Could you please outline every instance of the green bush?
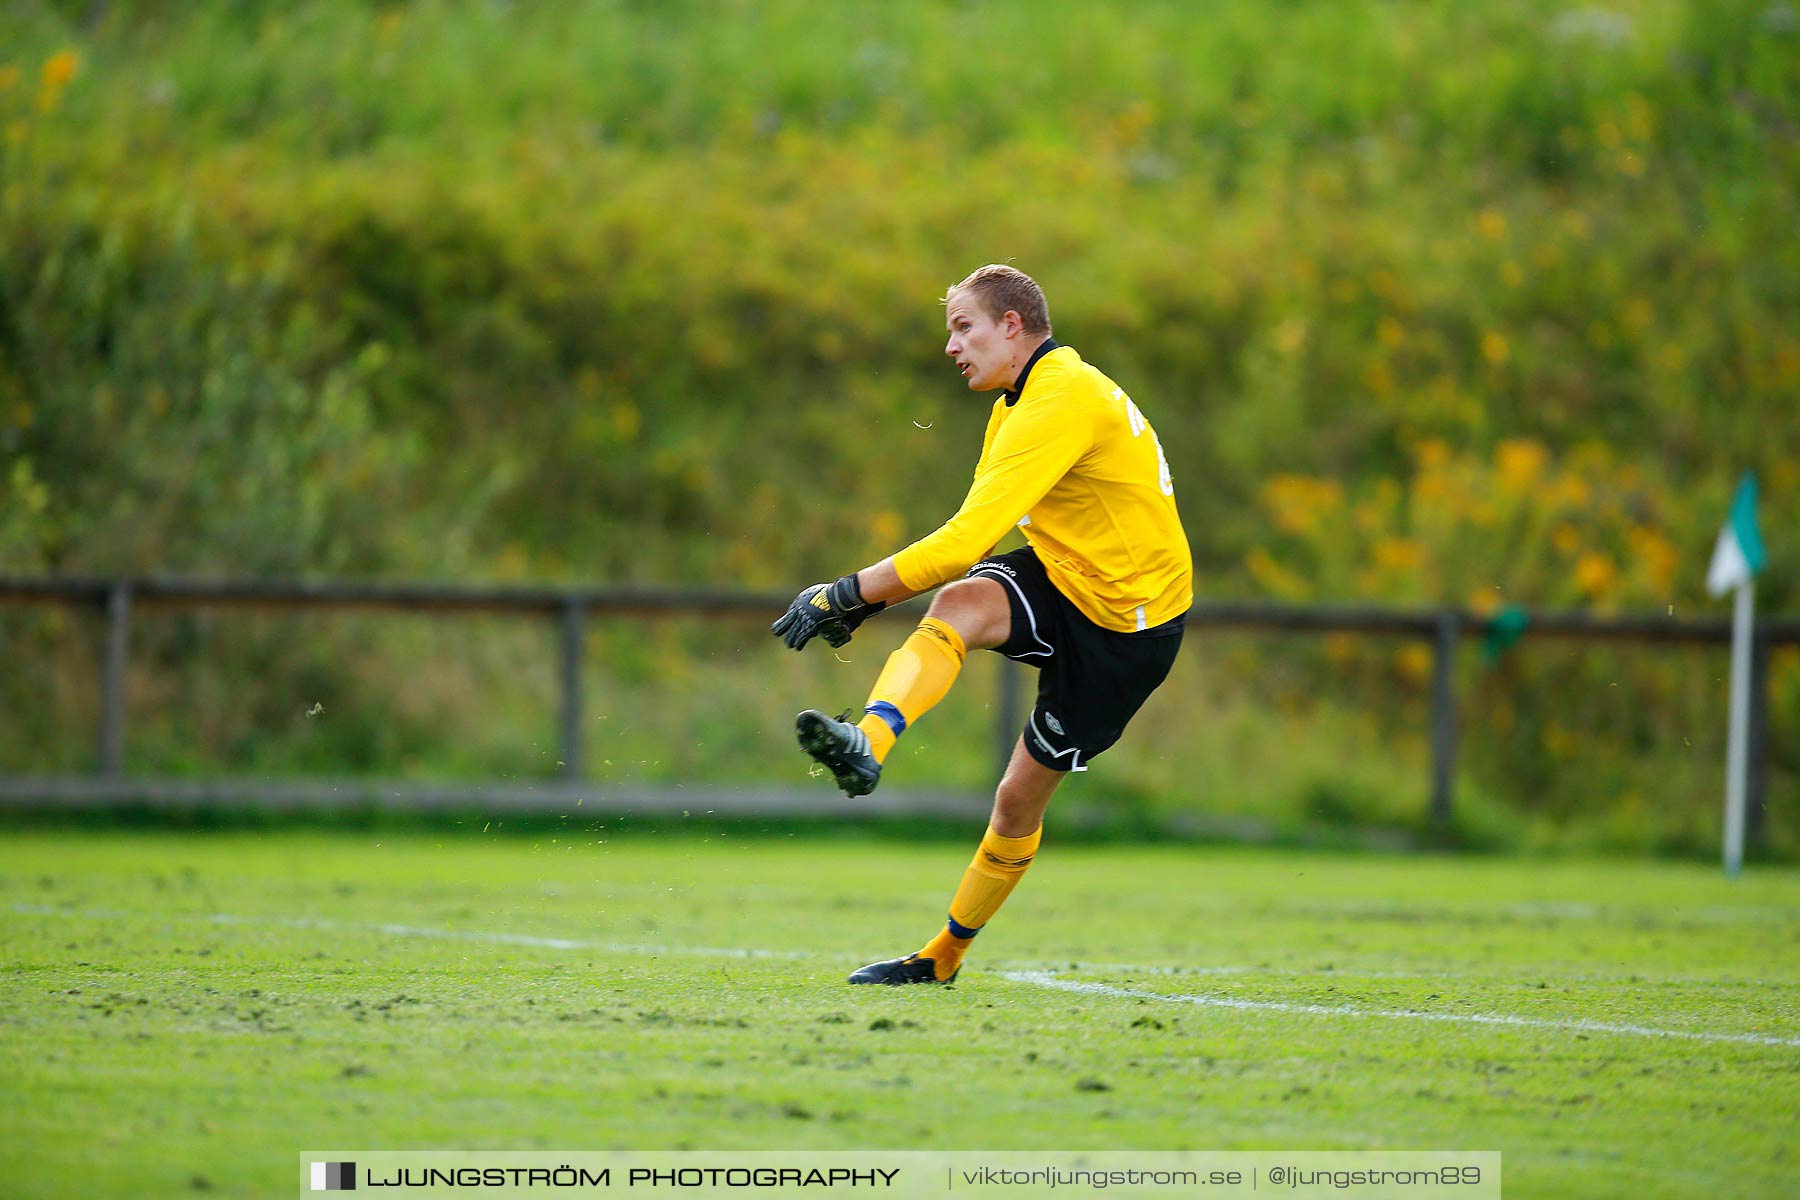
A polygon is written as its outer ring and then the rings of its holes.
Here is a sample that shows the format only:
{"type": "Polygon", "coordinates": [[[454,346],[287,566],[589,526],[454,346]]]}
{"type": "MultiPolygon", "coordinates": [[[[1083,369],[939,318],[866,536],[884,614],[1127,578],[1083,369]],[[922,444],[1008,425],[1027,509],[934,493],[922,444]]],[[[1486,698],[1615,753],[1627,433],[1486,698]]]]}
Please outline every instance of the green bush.
{"type": "MultiPolygon", "coordinates": [[[[819,6],[799,3],[576,6],[316,3],[13,5],[0,69],[0,552],[8,570],[696,583],[778,589],[865,563],[935,525],[963,492],[983,418],[940,359],[937,297],[974,264],[1012,258],[1046,283],[1059,333],[1131,390],[1168,447],[1206,595],[1701,611],[1703,565],[1739,471],[1759,469],[1772,536],[1765,611],[1792,610],[1799,553],[1779,522],[1800,508],[1800,244],[1792,236],[1800,187],[1800,35],[1784,5],[1655,3],[1618,10],[1549,4],[1425,6],[1381,0],[1070,5],[1050,21],[1026,3],[819,6]]],[[[1566,829],[1576,808],[1626,814],[1647,791],[1606,764],[1659,761],[1688,730],[1682,679],[1634,661],[1630,681],[1650,716],[1624,724],[1589,713],[1572,759],[1515,744],[1474,764],[1476,787],[1566,829]]],[[[1342,703],[1400,714],[1392,688],[1416,685],[1417,659],[1270,648],[1258,669],[1359,679],[1342,703]]],[[[1372,816],[1369,786],[1296,777],[1280,786],[1298,812],[1321,796],[1332,820],[1372,816]]],[[[315,757],[357,765],[452,753],[426,735],[407,752],[353,740],[315,757]]],[[[332,660],[254,659],[236,647],[215,668],[297,680],[332,660]]],[[[170,727],[166,761],[219,762],[201,733],[170,727]]],[[[1800,761],[1776,738],[1775,798],[1791,807],[1800,761]]],[[[1800,708],[1800,682],[1788,664],[1774,674],[1777,720],[1800,708]]],[[[1519,710],[1567,684],[1518,668],[1519,710]]],[[[1167,780],[1132,766],[1123,790],[1149,796],[1167,780]]],[[[1592,658],[1581,686],[1611,686],[1592,658]]]]}

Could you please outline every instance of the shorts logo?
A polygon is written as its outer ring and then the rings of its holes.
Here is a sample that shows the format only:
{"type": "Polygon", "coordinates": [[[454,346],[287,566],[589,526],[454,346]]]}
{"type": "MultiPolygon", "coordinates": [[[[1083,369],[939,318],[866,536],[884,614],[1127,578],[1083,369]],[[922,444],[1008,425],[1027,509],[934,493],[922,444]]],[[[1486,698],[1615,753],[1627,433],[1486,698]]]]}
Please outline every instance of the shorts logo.
{"type": "Polygon", "coordinates": [[[312,1162],[310,1166],[311,1191],[325,1191],[356,1190],[355,1162],[312,1162]]]}
{"type": "Polygon", "coordinates": [[[1044,720],[1047,726],[1055,733],[1059,735],[1064,735],[1065,731],[1062,725],[1054,715],[1046,711],[1044,714],[1044,720]]]}
{"type": "Polygon", "coordinates": [[[978,572],[987,571],[999,571],[1013,578],[1017,579],[1017,572],[1011,565],[997,560],[982,560],[967,573],[973,575],[978,572]]]}

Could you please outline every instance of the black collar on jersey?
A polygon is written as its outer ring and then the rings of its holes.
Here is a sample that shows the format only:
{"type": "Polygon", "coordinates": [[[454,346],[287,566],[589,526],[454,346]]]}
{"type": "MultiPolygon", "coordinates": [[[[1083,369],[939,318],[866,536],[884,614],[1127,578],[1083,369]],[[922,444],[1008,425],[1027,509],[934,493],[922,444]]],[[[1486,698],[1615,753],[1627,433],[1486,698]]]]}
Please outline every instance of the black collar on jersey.
{"type": "Polygon", "coordinates": [[[1060,348],[1054,338],[1047,338],[1038,347],[1024,366],[1019,375],[1014,388],[1004,391],[1008,408],[1016,404],[1025,387],[1027,379],[1035,363],[1042,357],[1051,351],[1060,348]]]}

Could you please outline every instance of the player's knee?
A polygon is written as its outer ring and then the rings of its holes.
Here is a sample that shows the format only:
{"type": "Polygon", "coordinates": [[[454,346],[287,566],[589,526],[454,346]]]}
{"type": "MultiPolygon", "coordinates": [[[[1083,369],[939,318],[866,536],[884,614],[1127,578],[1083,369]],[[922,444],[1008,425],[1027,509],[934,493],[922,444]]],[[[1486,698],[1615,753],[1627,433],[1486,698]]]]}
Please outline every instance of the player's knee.
{"type": "Polygon", "coordinates": [[[963,638],[968,649],[993,647],[1004,643],[1010,631],[1011,610],[1002,585],[992,580],[973,577],[952,583],[939,590],[929,609],[929,615],[949,623],[963,638]]]}
{"type": "Polygon", "coordinates": [[[996,790],[990,823],[1001,836],[1012,837],[1026,836],[1040,827],[1051,797],[1066,776],[1064,772],[1042,766],[1021,749],[1015,749],[1014,757],[996,790]]]}
{"type": "Polygon", "coordinates": [[[990,826],[1003,837],[1020,837],[1027,836],[1041,827],[1048,797],[1010,794],[1003,784],[996,796],[990,819],[990,826]]]}

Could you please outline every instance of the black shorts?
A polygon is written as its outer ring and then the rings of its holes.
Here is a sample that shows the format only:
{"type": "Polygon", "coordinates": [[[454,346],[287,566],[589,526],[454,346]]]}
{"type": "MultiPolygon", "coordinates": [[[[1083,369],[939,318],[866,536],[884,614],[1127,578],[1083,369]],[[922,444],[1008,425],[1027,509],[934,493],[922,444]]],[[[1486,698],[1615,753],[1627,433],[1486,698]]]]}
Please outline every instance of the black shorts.
{"type": "Polygon", "coordinates": [[[995,651],[1040,669],[1038,696],[1022,733],[1030,756],[1047,768],[1065,771],[1085,771],[1087,762],[1114,744],[1145,700],[1165,679],[1176,657],[1185,625],[1185,614],[1154,628],[1128,634],[1098,627],[1054,586],[1032,548],[1027,547],[984,559],[970,569],[967,576],[997,579],[1008,593],[1011,609],[1010,638],[995,651]]]}

